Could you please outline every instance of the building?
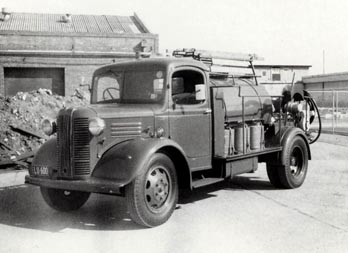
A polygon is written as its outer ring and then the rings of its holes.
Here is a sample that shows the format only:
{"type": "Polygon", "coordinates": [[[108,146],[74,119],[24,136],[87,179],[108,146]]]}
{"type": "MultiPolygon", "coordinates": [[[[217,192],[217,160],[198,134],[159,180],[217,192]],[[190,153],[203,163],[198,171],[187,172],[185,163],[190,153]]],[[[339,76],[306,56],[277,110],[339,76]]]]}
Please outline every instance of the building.
{"type": "Polygon", "coordinates": [[[309,75],[309,69],[312,65],[294,65],[288,64],[290,65],[280,64],[261,64],[257,63],[254,64],[256,74],[259,78],[259,83],[265,86],[269,92],[273,95],[280,95],[282,90],[285,86],[294,82],[301,81],[303,76],[309,75]]]}
{"type": "Polygon", "coordinates": [[[55,94],[64,95],[70,95],[74,93],[75,89],[85,84],[90,84],[93,71],[100,66],[136,56],[137,52],[143,54],[158,53],[158,35],[151,33],[135,13],[133,16],[85,15],[18,13],[10,13],[4,7],[0,16],[0,95],[10,96],[20,91],[29,91],[34,89],[43,88],[51,89],[55,94]]]}
{"type": "Polygon", "coordinates": [[[306,89],[311,90],[322,91],[343,90],[347,90],[348,92],[348,72],[340,72],[342,73],[337,73],[325,74],[317,75],[305,76],[301,79],[304,84],[306,89]]]}
{"type": "Polygon", "coordinates": [[[346,112],[345,116],[347,116],[348,110],[348,103],[347,99],[348,93],[348,72],[339,72],[341,73],[319,74],[321,75],[303,76],[302,80],[305,89],[309,91],[310,93],[315,99],[320,107],[334,107],[337,108],[332,110],[335,110],[345,108],[344,111],[346,112]]]}

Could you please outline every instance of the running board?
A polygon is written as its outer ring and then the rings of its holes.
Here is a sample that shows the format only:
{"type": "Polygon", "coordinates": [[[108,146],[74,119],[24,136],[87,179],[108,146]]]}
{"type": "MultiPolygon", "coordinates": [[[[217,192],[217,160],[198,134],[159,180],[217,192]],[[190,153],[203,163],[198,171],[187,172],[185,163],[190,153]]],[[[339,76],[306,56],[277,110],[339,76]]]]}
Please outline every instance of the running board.
{"type": "Polygon", "coordinates": [[[192,188],[197,188],[208,185],[223,181],[224,181],[224,178],[204,178],[202,179],[194,180],[192,183],[192,188]]]}

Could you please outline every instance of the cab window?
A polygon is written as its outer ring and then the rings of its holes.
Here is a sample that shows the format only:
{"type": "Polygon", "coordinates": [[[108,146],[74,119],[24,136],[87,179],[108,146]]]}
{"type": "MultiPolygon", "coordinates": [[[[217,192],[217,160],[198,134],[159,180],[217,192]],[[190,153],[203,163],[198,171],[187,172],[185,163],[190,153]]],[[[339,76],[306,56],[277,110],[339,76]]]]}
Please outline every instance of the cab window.
{"type": "Polygon", "coordinates": [[[196,100],[196,85],[200,84],[204,84],[204,76],[199,72],[191,70],[181,70],[183,71],[178,71],[173,74],[172,79],[172,100],[177,104],[190,105],[203,103],[205,100],[196,100]]]}

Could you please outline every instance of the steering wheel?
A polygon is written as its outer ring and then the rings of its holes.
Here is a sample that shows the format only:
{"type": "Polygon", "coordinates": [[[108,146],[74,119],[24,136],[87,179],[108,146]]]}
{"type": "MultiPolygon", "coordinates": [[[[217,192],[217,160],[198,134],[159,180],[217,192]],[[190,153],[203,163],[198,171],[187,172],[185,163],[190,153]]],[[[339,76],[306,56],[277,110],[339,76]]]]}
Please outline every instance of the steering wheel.
{"type": "Polygon", "coordinates": [[[109,95],[111,99],[116,99],[112,94],[111,90],[112,92],[112,90],[119,91],[119,89],[111,87],[110,87],[108,88],[107,88],[104,90],[102,95],[103,99],[104,100],[108,100],[106,96],[107,94],[109,95]]]}

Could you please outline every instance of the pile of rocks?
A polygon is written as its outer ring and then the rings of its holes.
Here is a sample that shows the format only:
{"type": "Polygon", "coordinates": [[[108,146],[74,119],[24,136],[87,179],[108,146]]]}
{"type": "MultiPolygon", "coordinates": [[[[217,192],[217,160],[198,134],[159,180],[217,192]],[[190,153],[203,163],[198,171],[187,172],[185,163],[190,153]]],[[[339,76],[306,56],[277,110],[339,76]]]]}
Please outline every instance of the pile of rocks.
{"type": "Polygon", "coordinates": [[[41,129],[41,122],[46,118],[55,119],[60,109],[76,106],[85,106],[89,104],[89,100],[83,97],[79,91],[74,96],[66,97],[55,95],[52,94],[51,90],[43,89],[38,89],[40,90],[29,92],[18,92],[15,96],[6,98],[0,96],[0,167],[2,160],[5,165],[4,161],[13,160],[28,153],[32,153],[48,138],[41,129]]]}

